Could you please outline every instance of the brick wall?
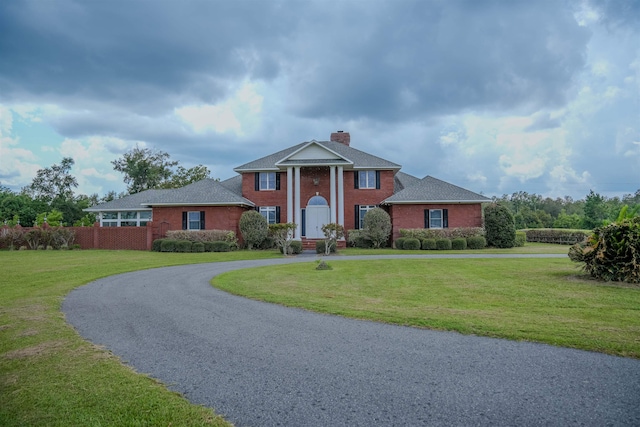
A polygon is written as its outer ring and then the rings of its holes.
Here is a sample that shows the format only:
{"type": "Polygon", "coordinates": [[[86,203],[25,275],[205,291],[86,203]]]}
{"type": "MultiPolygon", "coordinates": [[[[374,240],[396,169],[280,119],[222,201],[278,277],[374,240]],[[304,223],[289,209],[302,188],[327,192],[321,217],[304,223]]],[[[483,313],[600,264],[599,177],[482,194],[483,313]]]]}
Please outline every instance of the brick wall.
{"type": "MultiPolygon", "coordinates": [[[[183,207],[153,207],[153,219],[158,228],[156,232],[158,237],[162,237],[169,230],[182,230],[182,218],[183,212],[192,211],[205,211],[205,229],[210,230],[230,230],[235,232],[237,237],[241,238],[239,227],[239,222],[241,214],[247,209],[237,206],[187,206],[183,207]]],[[[286,201],[286,192],[285,194],[285,203],[286,201]]]]}
{"type": "Polygon", "coordinates": [[[392,234],[392,240],[399,238],[399,229],[424,228],[424,209],[448,209],[448,218],[449,228],[466,227],[483,227],[483,221],[481,204],[433,204],[411,205],[391,205],[389,211],[393,225],[392,234]]]}

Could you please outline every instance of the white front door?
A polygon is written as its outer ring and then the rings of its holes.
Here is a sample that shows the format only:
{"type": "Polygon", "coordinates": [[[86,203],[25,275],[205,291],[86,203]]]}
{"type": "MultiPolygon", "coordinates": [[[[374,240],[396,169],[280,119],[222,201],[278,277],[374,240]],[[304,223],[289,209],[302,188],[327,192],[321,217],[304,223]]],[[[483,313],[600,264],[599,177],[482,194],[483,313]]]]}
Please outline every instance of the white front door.
{"type": "Polygon", "coordinates": [[[324,234],[322,230],[323,225],[330,223],[330,213],[329,206],[323,205],[325,206],[307,206],[305,211],[306,211],[305,217],[306,221],[306,238],[323,238],[324,234]]]}

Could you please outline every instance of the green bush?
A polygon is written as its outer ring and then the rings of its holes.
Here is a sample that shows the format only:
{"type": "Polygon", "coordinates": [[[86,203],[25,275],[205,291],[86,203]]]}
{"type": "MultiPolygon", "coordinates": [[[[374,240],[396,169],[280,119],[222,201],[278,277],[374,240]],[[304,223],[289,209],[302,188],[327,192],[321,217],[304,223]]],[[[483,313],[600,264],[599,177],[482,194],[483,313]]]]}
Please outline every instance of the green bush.
{"type": "Polygon", "coordinates": [[[513,215],[507,207],[503,205],[494,203],[486,206],[484,210],[486,239],[488,245],[498,248],[511,248],[515,246],[515,221],[513,215]]]}
{"type": "Polygon", "coordinates": [[[401,250],[404,249],[404,244],[407,238],[403,237],[399,237],[401,238],[396,239],[394,243],[396,248],[401,250]]]}
{"type": "Polygon", "coordinates": [[[452,246],[451,240],[449,239],[442,238],[440,239],[436,239],[436,249],[439,250],[451,250],[452,246]]]}
{"type": "Polygon", "coordinates": [[[259,246],[268,235],[268,223],[265,217],[255,210],[244,211],[239,222],[239,227],[245,243],[250,250],[259,246]]]}
{"type": "Polygon", "coordinates": [[[298,254],[302,253],[303,249],[303,246],[301,241],[297,240],[294,240],[290,242],[289,247],[291,251],[292,254],[298,254]]]}
{"type": "Polygon", "coordinates": [[[515,247],[524,247],[526,242],[526,233],[523,231],[516,231],[515,242],[515,247]]]}
{"type": "Polygon", "coordinates": [[[632,283],[640,283],[640,216],[632,219],[626,219],[620,222],[601,227],[595,228],[592,235],[585,241],[572,246],[569,251],[569,256],[572,261],[583,263],[583,269],[593,277],[600,280],[611,281],[624,281],[632,283]]]}
{"type": "MultiPolygon", "coordinates": [[[[326,241],[324,240],[317,240],[316,242],[316,246],[315,250],[317,254],[325,254],[326,248],[326,241]]],[[[336,251],[336,245],[332,244],[330,248],[330,252],[333,253],[337,252],[336,251]]]]}
{"type": "Polygon", "coordinates": [[[210,242],[210,246],[211,252],[227,252],[231,251],[231,245],[229,242],[225,241],[213,241],[215,242],[210,242]]]}
{"type": "Polygon", "coordinates": [[[374,248],[379,248],[384,247],[387,245],[391,231],[392,226],[389,214],[383,208],[375,208],[366,212],[363,219],[363,230],[368,239],[372,242],[374,248]]]}
{"type": "Polygon", "coordinates": [[[265,250],[275,249],[276,247],[276,243],[274,239],[270,236],[267,236],[257,247],[258,249],[265,250]]]}
{"type": "Polygon", "coordinates": [[[422,240],[422,249],[425,250],[436,250],[437,248],[436,243],[436,239],[434,238],[426,238],[422,240]]]}
{"type": "Polygon", "coordinates": [[[373,242],[369,239],[364,230],[349,230],[347,233],[347,243],[350,247],[354,247],[366,249],[373,248],[373,242]]]}
{"type": "Polygon", "coordinates": [[[524,230],[526,234],[526,242],[535,242],[557,244],[574,244],[583,242],[593,232],[590,230],[560,229],[534,229],[530,230],[524,230]]]}
{"type": "Polygon", "coordinates": [[[470,249],[482,249],[487,246],[486,245],[486,239],[482,236],[476,236],[472,237],[468,237],[467,240],[467,248],[470,249]]]}
{"type": "Polygon", "coordinates": [[[192,252],[192,248],[193,242],[192,242],[188,240],[178,240],[176,243],[175,251],[178,252],[183,253],[187,253],[192,252]]]}
{"type": "Polygon", "coordinates": [[[421,247],[421,242],[419,239],[415,238],[406,238],[403,245],[403,249],[406,250],[419,250],[421,247]]]}
{"type": "Polygon", "coordinates": [[[467,242],[465,238],[456,238],[452,240],[451,241],[451,248],[454,250],[465,250],[467,247],[467,242]]]}
{"type": "Polygon", "coordinates": [[[157,239],[153,241],[152,246],[152,251],[156,252],[160,252],[161,251],[161,247],[162,241],[165,239],[157,239]]]}
{"type": "Polygon", "coordinates": [[[176,247],[177,241],[172,239],[161,239],[161,246],[160,248],[161,252],[174,252],[176,251],[176,247]]]}
{"type": "Polygon", "coordinates": [[[197,253],[203,252],[205,251],[205,247],[203,242],[194,242],[192,245],[192,252],[197,253]]]}
{"type": "Polygon", "coordinates": [[[166,237],[170,239],[179,240],[188,240],[194,242],[203,242],[226,241],[232,245],[237,243],[237,237],[234,231],[226,230],[171,230],[166,232],[166,237]]]}
{"type": "Polygon", "coordinates": [[[414,237],[423,240],[429,238],[435,239],[440,238],[446,238],[450,239],[462,237],[465,238],[477,236],[485,236],[485,229],[481,227],[453,227],[455,228],[432,229],[426,229],[422,228],[418,229],[400,229],[400,237],[414,237]]]}

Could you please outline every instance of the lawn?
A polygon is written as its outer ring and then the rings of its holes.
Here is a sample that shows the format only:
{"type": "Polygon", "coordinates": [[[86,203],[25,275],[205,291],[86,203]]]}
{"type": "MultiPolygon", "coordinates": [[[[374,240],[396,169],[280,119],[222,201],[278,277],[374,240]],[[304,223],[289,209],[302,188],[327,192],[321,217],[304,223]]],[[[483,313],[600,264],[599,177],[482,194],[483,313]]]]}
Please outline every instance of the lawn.
{"type": "Polygon", "coordinates": [[[279,257],[276,252],[246,252],[191,254],[166,254],[137,251],[0,251],[0,426],[95,426],[134,425],[163,426],[225,426],[230,425],[210,409],[190,404],[183,398],[147,376],[137,374],[123,365],[115,356],[86,342],[66,323],[60,308],[64,296],[74,288],[99,278],[119,273],[162,266],[254,258],[279,257]]]}
{"type": "Polygon", "coordinates": [[[525,340],[595,351],[640,359],[640,288],[636,286],[597,282],[584,277],[568,258],[526,259],[418,259],[402,260],[334,261],[327,259],[333,270],[317,271],[315,262],[267,267],[229,272],[215,278],[211,283],[217,288],[255,299],[327,313],[362,319],[516,340],[525,340]]]}

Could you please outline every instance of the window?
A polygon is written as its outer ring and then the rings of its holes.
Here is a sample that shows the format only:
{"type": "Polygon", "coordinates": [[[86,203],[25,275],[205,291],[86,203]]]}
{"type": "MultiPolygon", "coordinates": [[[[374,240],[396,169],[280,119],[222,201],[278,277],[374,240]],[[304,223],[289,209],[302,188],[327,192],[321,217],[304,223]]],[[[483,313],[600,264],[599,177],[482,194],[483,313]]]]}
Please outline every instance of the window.
{"type": "Polygon", "coordinates": [[[274,224],[279,223],[280,219],[279,216],[280,210],[278,206],[266,206],[264,207],[259,207],[259,213],[267,219],[268,224],[274,224]]]}
{"type": "Polygon", "coordinates": [[[368,211],[377,207],[376,205],[356,205],[356,224],[355,224],[357,229],[362,229],[364,225],[364,217],[368,211]]]}
{"type": "Polygon", "coordinates": [[[109,212],[100,212],[100,222],[102,227],[126,227],[146,226],[148,222],[152,220],[152,213],[151,209],[146,211],[131,211],[109,212]]]}
{"type": "Polygon", "coordinates": [[[448,209],[425,209],[425,228],[433,228],[435,229],[448,228],[448,209]]]}
{"type": "Polygon", "coordinates": [[[256,174],[256,190],[262,191],[269,190],[274,190],[278,189],[277,180],[277,174],[274,172],[261,172],[256,174]]]}
{"type": "Polygon", "coordinates": [[[186,212],[182,212],[182,230],[205,230],[205,211],[192,211],[186,212]]]}
{"type": "Polygon", "coordinates": [[[355,171],[354,178],[354,188],[359,189],[380,189],[380,171],[372,170],[367,170],[363,171],[355,171]]]}

